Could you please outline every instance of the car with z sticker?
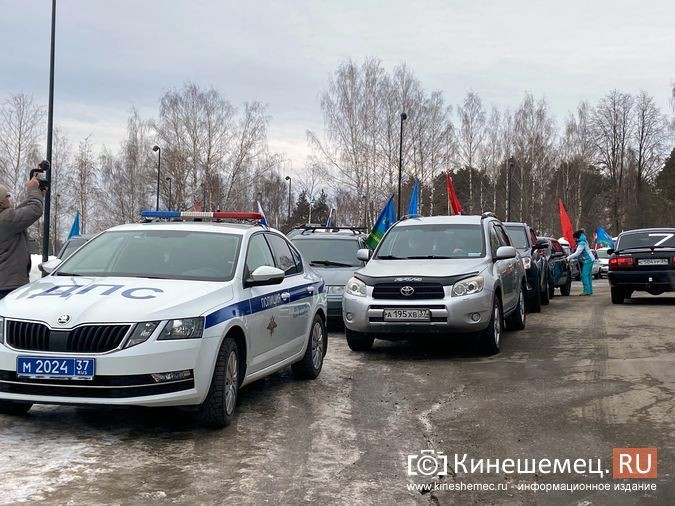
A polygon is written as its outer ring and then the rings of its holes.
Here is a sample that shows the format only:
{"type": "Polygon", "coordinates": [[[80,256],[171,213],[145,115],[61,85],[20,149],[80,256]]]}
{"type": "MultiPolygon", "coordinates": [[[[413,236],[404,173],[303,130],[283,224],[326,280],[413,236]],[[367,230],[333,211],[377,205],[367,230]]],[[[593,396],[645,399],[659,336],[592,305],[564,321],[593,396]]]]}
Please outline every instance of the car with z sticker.
{"type": "Polygon", "coordinates": [[[59,404],[178,406],[195,411],[206,426],[222,427],[231,423],[241,387],[290,365],[296,377],[314,379],[320,374],[327,347],[326,319],[327,315],[325,284],[286,237],[264,225],[221,222],[228,219],[260,220],[258,213],[205,213],[160,211],[144,213],[146,223],[117,226],[99,234],[63,261],[56,259],[42,265],[49,275],[12,292],[0,301],[0,414],[24,414],[36,403],[59,404]],[[160,219],[200,218],[203,222],[165,221],[160,219]]]}

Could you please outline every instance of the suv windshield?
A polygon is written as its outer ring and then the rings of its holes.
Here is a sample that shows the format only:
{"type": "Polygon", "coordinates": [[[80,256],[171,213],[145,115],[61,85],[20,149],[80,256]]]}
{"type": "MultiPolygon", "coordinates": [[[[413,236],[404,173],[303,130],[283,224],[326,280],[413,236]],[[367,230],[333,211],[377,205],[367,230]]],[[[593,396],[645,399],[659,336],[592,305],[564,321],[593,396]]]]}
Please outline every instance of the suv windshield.
{"type": "Polygon", "coordinates": [[[525,229],[521,226],[513,225],[515,226],[510,226],[506,225],[505,227],[510,238],[513,246],[518,249],[528,249],[527,236],[525,229]]]}
{"type": "Polygon", "coordinates": [[[423,259],[446,258],[469,258],[485,256],[485,249],[481,225],[475,224],[439,224],[437,225],[421,225],[399,226],[395,227],[389,231],[378,248],[376,258],[381,259],[423,259]]]}
{"type": "Polygon", "coordinates": [[[638,248],[651,248],[652,246],[666,248],[675,248],[675,229],[670,231],[639,232],[622,235],[619,239],[616,249],[619,250],[638,248]]]}
{"type": "Polygon", "coordinates": [[[233,278],[241,237],[233,234],[214,233],[183,230],[140,230],[136,231],[117,231],[107,232],[90,241],[66,260],[55,275],[134,277],[210,281],[227,281],[233,278]]]}
{"type": "Polygon", "coordinates": [[[356,255],[359,245],[358,240],[324,239],[296,239],[293,243],[301,253],[304,259],[312,265],[319,267],[362,267],[363,263],[357,259],[356,255]]]}

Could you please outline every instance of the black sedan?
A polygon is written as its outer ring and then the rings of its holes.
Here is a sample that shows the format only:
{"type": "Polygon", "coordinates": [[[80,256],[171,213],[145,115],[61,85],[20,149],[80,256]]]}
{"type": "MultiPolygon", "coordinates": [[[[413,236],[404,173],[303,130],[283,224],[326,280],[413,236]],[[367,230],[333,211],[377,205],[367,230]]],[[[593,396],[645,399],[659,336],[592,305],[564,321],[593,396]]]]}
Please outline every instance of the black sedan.
{"type": "Polygon", "coordinates": [[[547,284],[548,288],[549,298],[553,298],[555,288],[560,288],[561,295],[565,296],[569,296],[570,294],[573,275],[570,264],[567,260],[563,245],[556,239],[548,237],[539,237],[536,239],[546,241],[548,245],[542,252],[546,260],[548,268],[548,280],[547,284]]]}
{"type": "Polygon", "coordinates": [[[634,291],[645,291],[653,295],[659,295],[665,292],[675,291],[675,228],[652,228],[634,230],[621,233],[618,238],[615,248],[607,251],[610,255],[608,276],[611,292],[611,296],[613,304],[622,304],[626,298],[630,298],[634,291]]]}

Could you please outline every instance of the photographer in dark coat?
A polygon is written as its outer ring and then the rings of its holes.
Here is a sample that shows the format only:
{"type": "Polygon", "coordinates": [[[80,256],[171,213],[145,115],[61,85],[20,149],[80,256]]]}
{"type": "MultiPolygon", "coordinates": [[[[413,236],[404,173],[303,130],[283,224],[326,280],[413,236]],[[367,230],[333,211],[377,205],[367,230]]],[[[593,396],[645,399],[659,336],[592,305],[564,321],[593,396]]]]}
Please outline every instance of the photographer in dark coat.
{"type": "Polygon", "coordinates": [[[14,209],[9,201],[11,196],[5,186],[0,185],[0,300],[15,289],[28,283],[31,261],[28,246],[28,238],[27,229],[41,217],[43,212],[43,195],[46,190],[40,191],[40,180],[36,177],[32,177],[26,184],[26,199],[14,209]]]}

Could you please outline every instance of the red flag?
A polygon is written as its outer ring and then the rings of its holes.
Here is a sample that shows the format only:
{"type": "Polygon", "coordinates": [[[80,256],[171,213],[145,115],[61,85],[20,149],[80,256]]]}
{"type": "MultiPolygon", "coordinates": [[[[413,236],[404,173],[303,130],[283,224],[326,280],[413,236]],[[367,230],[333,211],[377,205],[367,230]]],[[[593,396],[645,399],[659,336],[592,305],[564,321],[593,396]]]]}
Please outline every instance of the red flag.
{"type": "Polygon", "coordinates": [[[462,206],[457,196],[453,182],[451,177],[449,173],[446,173],[447,187],[448,194],[448,198],[450,205],[449,211],[454,215],[462,215],[462,206]]]}
{"type": "Polygon", "coordinates": [[[563,204],[562,199],[559,198],[559,206],[561,225],[562,233],[563,237],[567,240],[572,250],[576,247],[576,242],[573,236],[573,229],[571,221],[567,213],[563,204]]]}

